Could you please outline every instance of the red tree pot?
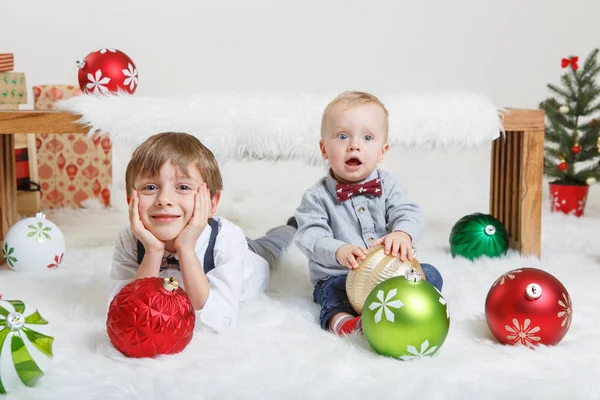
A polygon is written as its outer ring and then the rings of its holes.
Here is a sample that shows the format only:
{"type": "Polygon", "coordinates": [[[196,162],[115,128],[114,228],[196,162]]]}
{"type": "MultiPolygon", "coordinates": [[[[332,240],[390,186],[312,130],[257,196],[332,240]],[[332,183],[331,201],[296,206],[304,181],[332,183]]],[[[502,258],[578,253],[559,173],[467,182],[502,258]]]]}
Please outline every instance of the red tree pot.
{"type": "Polygon", "coordinates": [[[564,185],[549,183],[550,189],[551,211],[554,212],[562,212],[566,214],[571,214],[579,217],[583,215],[588,193],[589,186],[573,185],[564,185]]]}

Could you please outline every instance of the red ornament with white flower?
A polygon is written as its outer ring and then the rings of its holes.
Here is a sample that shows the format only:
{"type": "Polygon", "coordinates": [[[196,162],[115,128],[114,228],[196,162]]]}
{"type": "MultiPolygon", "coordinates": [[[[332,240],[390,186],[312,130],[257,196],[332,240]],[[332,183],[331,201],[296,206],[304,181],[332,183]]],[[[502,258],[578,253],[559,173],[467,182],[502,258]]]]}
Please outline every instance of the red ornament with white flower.
{"type": "Polygon", "coordinates": [[[498,278],[489,290],[485,304],[485,312],[487,324],[494,335],[502,344],[522,345],[532,348],[538,345],[557,345],[566,334],[571,324],[572,314],[572,306],[571,299],[566,289],[561,282],[552,275],[542,270],[528,267],[509,271],[498,278]]]}
{"type": "Polygon", "coordinates": [[[191,341],[195,324],[195,311],[186,293],[172,276],[163,279],[156,277],[150,277],[135,280],[124,286],[111,302],[106,325],[109,338],[114,347],[128,357],[154,357],[158,355],[180,353],[191,341]]]}
{"type": "Polygon", "coordinates": [[[103,48],[89,54],[83,59],[78,59],[76,64],[79,69],[78,75],[79,85],[83,92],[89,94],[100,94],[115,93],[123,91],[132,95],[137,88],[138,82],[138,72],[136,67],[132,60],[124,53],[118,50],[109,48],[103,48]]]}

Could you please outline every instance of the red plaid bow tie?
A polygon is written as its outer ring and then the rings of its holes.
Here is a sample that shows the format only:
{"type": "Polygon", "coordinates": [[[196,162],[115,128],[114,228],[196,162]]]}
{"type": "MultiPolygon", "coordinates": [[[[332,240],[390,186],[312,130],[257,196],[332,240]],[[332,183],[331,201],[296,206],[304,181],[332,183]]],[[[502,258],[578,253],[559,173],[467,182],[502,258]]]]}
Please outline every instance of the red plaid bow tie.
{"type": "Polygon", "coordinates": [[[381,187],[380,178],[377,178],[370,181],[366,182],[362,184],[357,184],[353,185],[347,184],[337,183],[336,187],[336,191],[338,202],[342,202],[349,199],[355,195],[367,194],[371,195],[380,196],[382,191],[381,187]]]}

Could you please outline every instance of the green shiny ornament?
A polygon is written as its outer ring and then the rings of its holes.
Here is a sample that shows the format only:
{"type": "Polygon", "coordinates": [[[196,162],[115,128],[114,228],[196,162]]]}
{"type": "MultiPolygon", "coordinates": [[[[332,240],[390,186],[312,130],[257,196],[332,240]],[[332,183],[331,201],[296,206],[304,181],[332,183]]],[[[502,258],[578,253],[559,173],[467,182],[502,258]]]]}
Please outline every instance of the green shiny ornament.
{"type": "Polygon", "coordinates": [[[488,214],[476,213],[462,217],[453,227],[450,234],[450,242],[451,252],[454,257],[458,256],[462,256],[472,261],[480,256],[497,257],[503,255],[507,252],[509,246],[508,235],[506,229],[499,220],[488,214]]]}
{"type": "Polygon", "coordinates": [[[22,301],[14,300],[8,301],[0,300],[0,394],[10,393],[15,389],[23,386],[32,387],[44,374],[48,367],[50,361],[53,356],[52,352],[53,338],[41,332],[48,323],[36,310],[26,306],[22,301]]]}
{"type": "Polygon", "coordinates": [[[448,334],[450,322],[446,301],[438,290],[431,284],[421,279],[421,276],[415,269],[407,270],[404,276],[399,276],[387,279],[376,286],[366,299],[362,316],[362,323],[364,335],[373,349],[379,354],[404,360],[418,359],[435,354],[443,344],[448,334]]]}

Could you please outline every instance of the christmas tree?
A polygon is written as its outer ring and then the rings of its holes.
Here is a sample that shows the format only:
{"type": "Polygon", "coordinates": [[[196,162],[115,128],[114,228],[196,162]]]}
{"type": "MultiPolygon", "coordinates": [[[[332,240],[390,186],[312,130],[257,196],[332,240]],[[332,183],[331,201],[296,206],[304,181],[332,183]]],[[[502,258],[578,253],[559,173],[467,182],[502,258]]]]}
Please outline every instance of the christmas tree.
{"type": "Polygon", "coordinates": [[[580,69],[578,57],[574,56],[563,58],[561,67],[568,69],[561,77],[562,86],[547,84],[548,88],[554,93],[555,97],[551,97],[540,103],[540,108],[545,110],[547,120],[545,134],[545,148],[544,171],[545,175],[555,180],[551,183],[566,185],[591,185],[600,180],[600,164],[598,160],[600,153],[600,88],[596,83],[596,78],[600,72],[600,67],[596,59],[599,50],[595,49],[590,53],[580,69]]]}

